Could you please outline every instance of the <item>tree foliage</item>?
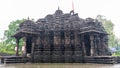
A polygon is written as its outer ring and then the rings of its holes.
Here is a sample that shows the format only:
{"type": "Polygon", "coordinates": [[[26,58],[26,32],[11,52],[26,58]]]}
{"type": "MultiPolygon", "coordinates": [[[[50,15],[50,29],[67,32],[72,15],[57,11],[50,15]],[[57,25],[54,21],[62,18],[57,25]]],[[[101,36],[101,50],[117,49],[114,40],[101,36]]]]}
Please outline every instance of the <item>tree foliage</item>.
{"type": "Polygon", "coordinates": [[[115,36],[115,35],[113,31],[114,27],[114,25],[111,20],[107,20],[104,16],[100,15],[99,15],[95,18],[99,21],[101,21],[106,31],[109,35],[109,37],[108,35],[109,39],[108,43],[110,47],[116,47],[118,44],[118,40],[115,36]]]}
{"type": "Polygon", "coordinates": [[[25,20],[24,19],[22,20],[18,20],[10,22],[9,27],[8,25],[8,30],[5,30],[4,35],[5,40],[6,38],[5,42],[6,40],[6,44],[14,44],[15,40],[15,39],[11,37],[11,36],[15,34],[18,27],[20,23],[21,23],[25,20]]]}
{"type": "MultiPolygon", "coordinates": [[[[14,42],[16,41],[15,38],[10,37],[16,33],[16,29],[18,28],[19,24],[23,22],[25,19],[21,19],[23,20],[18,20],[10,22],[10,24],[8,26],[8,30],[5,30],[3,40],[1,43],[0,48],[0,52],[8,52],[13,51],[14,53],[14,48],[16,43],[14,42]]],[[[20,46],[22,43],[23,42],[20,42],[20,46]]],[[[20,41],[22,41],[21,39],[20,41]]]]}

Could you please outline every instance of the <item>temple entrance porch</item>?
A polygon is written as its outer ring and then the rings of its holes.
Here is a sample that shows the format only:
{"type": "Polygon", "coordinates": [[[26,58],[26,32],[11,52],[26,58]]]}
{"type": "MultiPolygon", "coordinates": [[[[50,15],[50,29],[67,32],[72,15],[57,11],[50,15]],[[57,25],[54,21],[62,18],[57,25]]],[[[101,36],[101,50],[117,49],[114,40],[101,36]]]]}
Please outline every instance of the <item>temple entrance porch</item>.
{"type": "Polygon", "coordinates": [[[81,43],[82,47],[83,51],[82,49],[83,53],[83,56],[99,56],[102,51],[101,52],[102,47],[101,44],[103,43],[100,43],[104,41],[102,39],[104,38],[100,36],[102,36],[102,34],[95,32],[87,32],[85,33],[80,34],[81,38],[81,43]]]}

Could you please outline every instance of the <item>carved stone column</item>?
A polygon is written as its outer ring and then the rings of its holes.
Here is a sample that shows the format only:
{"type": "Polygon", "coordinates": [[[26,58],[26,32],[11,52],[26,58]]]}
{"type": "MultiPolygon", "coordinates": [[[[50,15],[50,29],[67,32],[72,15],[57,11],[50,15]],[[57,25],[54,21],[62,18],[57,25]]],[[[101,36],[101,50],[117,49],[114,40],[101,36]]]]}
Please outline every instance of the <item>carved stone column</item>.
{"type": "Polygon", "coordinates": [[[86,49],[84,41],[82,41],[82,45],[83,51],[83,56],[86,56],[86,49]]]}
{"type": "Polygon", "coordinates": [[[34,52],[35,42],[35,38],[32,38],[32,43],[31,54],[32,62],[34,62],[34,52]]]}
{"type": "Polygon", "coordinates": [[[74,33],[76,32],[72,31],[70,33],[70,42],[72,53],[72,55],[74,55],[75,47],[75,34],[74,33]]]}
{"type": "Polygon", "coordinates": [[[96,54],[97,56],[100,55],[101,44],[100,43],[100,36],[98,34],[96,37],[96,54]]]}
{"type": "Polygon", "coordinates": [[[44,36],[45,32],[46,31],[42,31],[41,34],[41,38],[40,36],[41,40],[41,46],[40,44],[41,48],[41,53],[43,56],[45,48],[44,42],[45,36],[45,34],[44,36]]]}
{"type": "Polygon", "coordinates": [[[49,31],[49,39],[50,51],[50,55],[54,54],[53,53],[54,47],[54,32],[53,31],[49,31]]]}
{"type": "Polygon", "coordinates": [[[32,55],[34,54],[34,50],[35,44],[35,38],[32,38],[32,47],[31,51],[32,55]]]}
{"type": "Polygon", "coordinates": [[[61,31],[61,47],[62,55],[64,55],[65,48],[64,44],[65,46],[65,40],[64,31],[61,31]]]}
{"type": "Polygon", "coordinates": [[[90,52],[91,50],[90,54],[91,52],[91,56],[94,56],[94,44],[93,39],[94,41],[94,36],[92,34],[90,37],[90,43],[91,47],[90,52]]]}
{"type": "Polygon", "coordinates": [[[40,40],[38,42],[40,43],[39,48],[40,46],[40,55],[43,55],[44,46],[43,43],[43,36],[41,31],[39,37],[40,40]]]}
{"type": "Polygon", "coordinates": [[[104,54],[104,44],[103,35],[101,35],[100,42],[100,51],[99,52],[100,56],[103,56],[104,54]]]}
{"type": "Polygon", "coordinates": [[[98,42],[97,38],[99,38],[97,36],[99,35],[95,34],[94,33],[94,38],[93,42],[95,42],[93,44],[95,45],[91,46],[95,48],[93,48],[94,54],[94,56],[97,56],[98,54],[97,50],[98,52],[98,42]]]}
{"type": "Polygon", "coordinates": [[[83,57],[86,56],[86,51],[85,42],[84,38],[85,40],[84,35],[81,35],[81,39],[82,49],[82,55],[83,57]]]}

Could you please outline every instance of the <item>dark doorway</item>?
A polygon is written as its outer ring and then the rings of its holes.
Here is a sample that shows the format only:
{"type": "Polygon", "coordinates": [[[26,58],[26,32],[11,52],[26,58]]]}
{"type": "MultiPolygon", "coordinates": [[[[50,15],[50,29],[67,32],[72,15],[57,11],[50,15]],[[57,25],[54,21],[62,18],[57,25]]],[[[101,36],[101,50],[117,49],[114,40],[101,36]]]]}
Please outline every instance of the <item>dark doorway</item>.
{"type": "Polygon", "coordinates": [[[26,44],[26,53],[31,53],[32,43],[32,37],[27,37],[26,44]]]}
{"type": "Polygon", "coordinates": [[[90,36],[87,34],[85,34],[84,37],[85,47],[86,51],[86,55],[89,56],[90,56],[90,48],[91,50],[90,41],[90,36]]]}

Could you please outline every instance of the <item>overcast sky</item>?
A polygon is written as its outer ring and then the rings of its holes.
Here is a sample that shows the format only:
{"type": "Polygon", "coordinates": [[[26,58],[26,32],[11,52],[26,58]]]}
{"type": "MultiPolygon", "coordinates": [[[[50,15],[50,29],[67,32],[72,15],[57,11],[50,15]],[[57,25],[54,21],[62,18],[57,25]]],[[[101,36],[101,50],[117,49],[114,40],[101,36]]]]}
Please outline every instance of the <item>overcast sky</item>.
{"type": "MultiPolygon", "coordinates": [[[[48,14],[53,14],[58,8],[59,5],[60,7],[60,9],[65,13],[69,13],[72,9],[72,0],[0,0],[0,38],[3,37],[4,31],[5,30],[7,29],[10,22],[13,21],[14,21],[18,19],[27,18],[29,15],[29,17],[34,19],[37,20],[37,19],[45,17],[48,14]]],[[[116,36],[120,38],[120,0],[73,0],[74,4],[74,6],[75,12],[79,14],[79,18],[80,17],[84,19],[88,17],[95,18],[96,18],[96,16],[100,14],[100,15],[104,15],[106,18],[111,20],[115,25],[115,27],[114,32],[116,36]]]]}

